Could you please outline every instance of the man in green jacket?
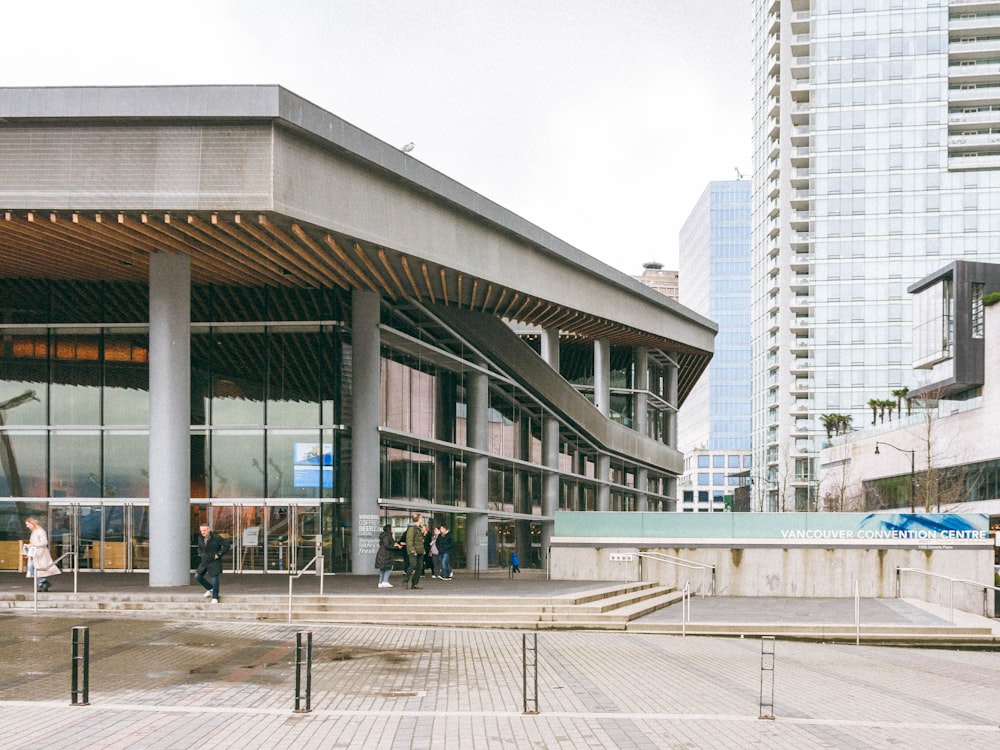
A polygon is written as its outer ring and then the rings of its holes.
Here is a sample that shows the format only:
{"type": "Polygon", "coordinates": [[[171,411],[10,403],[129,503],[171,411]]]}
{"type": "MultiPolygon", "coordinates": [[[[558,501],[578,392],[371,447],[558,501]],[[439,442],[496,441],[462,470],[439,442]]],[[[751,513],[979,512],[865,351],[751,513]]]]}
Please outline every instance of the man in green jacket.
{"type": "Polygon", "coordinates": [[[405,546],[409,561],[409,571],[404,581],[407,588],[417,590],[423,566],[424,544],[424,536],[421,526],[421,513],[413,513],[404,537],[405,546]]]}

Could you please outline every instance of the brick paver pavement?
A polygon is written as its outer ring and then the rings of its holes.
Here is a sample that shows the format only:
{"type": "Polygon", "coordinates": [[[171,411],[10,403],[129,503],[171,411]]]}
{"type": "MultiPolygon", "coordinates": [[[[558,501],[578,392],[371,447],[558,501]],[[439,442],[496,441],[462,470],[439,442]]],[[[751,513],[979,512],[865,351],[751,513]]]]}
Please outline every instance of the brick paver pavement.
{"type": "Polygon", "coordinates": [[[267,748],[716,748],[1000,748],[1000,653],[821,644],[778,640],[775,644],[774,719],[760,719],[761,641],[600,632],[538,633],[538,715],[522,713],[522,632],[510,631],[380,627],[309,626],[313,636],[311,713],[294,713],[295,635],[302,627],[278,624],[0,615],[0,747],[13,749],[170,748],[214,747],[267,748]],[[70,706],[71,632],[74,625],[90,626],[90,706],[70,706]]]}

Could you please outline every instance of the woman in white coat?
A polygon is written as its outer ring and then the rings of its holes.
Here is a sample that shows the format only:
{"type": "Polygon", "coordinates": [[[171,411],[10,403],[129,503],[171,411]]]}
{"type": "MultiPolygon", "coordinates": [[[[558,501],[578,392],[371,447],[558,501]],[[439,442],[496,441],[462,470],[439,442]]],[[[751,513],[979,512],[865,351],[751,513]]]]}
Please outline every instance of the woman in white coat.
{"type": "Polygon", "coordinates": [[[60,574],[61,572],[52,559],[49,547],[49,543],[46,531],[41,525],[37,517],[29,516],[24,523],[30,531],[29,552],[27,570],[27,577],[31,578],[38,574],[37,585],[39,591],[48,591],[51,587],[47,576],[60,574]]]}

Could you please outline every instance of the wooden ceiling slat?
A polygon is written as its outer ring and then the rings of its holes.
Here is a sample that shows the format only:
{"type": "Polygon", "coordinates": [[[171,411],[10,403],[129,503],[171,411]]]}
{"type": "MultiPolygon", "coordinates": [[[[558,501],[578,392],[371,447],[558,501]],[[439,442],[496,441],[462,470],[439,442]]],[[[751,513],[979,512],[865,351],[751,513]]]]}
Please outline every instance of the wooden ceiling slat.
{"type": "Polygon", "coordinates": [[[476,302],[476,298],[479,286],[479,282],[478,278],[473,280],[472,289],[470,295],[469,310],[475,310],[476,302]]]}
{"type": "Polygon", "coordinates": [[[255,238],[261,246],[268,247],[276,240],[279,244],[277,251],[290,262],[294,262],[299,269],[311,279],[310,286],[324,286],[329,283],[342,286],[339,278],[332,270],[321,252],[313,252],[312,245],[305,245],[285,233],[264,215],[258,215],[256,224],[249,222],[239,224],[243,230],[255,238]]]}
{"type": "MultiPolygon", "coordinates": [[[[216,231],[219,227],[203,220],[192,214],[188,214],[185,220],[163,222],[164,226],[174,231],[199,247],[204,247],[212,250],[216,253],[215,258],[231,266],[233,270],[248,271],[281,286],[307,286],[302,281],[283,272],[280,264],[274,260],[272,252],[255,254],[252,247],[245,242],[239,242],[223,232],[216,231]],[[269,262],[261,262],[260,254],[269,262]]],[[[230,275],[231,282],[237,285],[241,283],[238,278],[230,275]]]]}
{"type": "Polygon", "coordinates": [[[504,318],[509,318],[511,310],[521,297],[521,293],[515,291],[512,295],[510,301],[501,313],[499,306],[497,308],[497,316],[504,318]]]}
{"type": "MultiPolygon", "coordinates": [[[[307,286],[369,289],[393,299],[408,298],[455,305],[547,328],[556,328],[577,339],[609,338],[615,344],[685,352],[696,366],[707,354],[643,331],[601,320],[496,283],[429,262],[421,262],[389,248],[378,248],[276,215],[258,212],[254,221],[240,221],[240,215],[198,210],[179,216],[146,212],[81,212],[68,209],[60,211],[0,211],[0,275],[21,278],[32,277],[84,282],[107,281],[148,285],[149,259],[154,252],[182,253],[191,258],[192,283],[298,289],[307,286]]],[[[117,306],[121,317],[128,317],[129,300],[117,298],[109,303],[117,306]]],[[[291,308],[302,305],[300,297],[275,297],[291,308]]],[[[239,310],[220,310],[220,314],[243,315],[239,310]]],[[[290,309],[285,317],[298,317],[290,309]]]]}
{"type": "Polygon", "coordinates": [[[87,279],[100,280],[106,274],[113,279],[120,278],[120,269],[124,268],[118,259],[108,255],[99,248],[94,248],[92,254],[81,253],[78,248],[65,240],[58,230],[54,233],[51,224],[28,220],[15,216],[5,221],[3,225],[9,235],[15,237],[20,251],[17,258],[10,258],[17,263],[18,276],[23,274],[25,268],[41,268],[43,276],[54,275],[59,278],[72,278],[82,276],[87,279]],[[39,262],[28,265],[31,258],[40,258],[39,262]],[[95,259],[100,272],[95,272],[95,259]]]}
{"type": "Polygon", "coordinates": [[[402,283],[398,276],[389,259],[387,254],[383,248],[378,249],[378,256],[386,272],[396,286],[399,293],[402,297],[407,297],[408,294],[404,288],[402,283]]]}
{"type": "Polygon", "coordinates": [[[353,246],[355,254],[359,259],[368,269],[372,276],[374,276],[383,290],[393,301],[397,300],[395,292],[378,271],[374,264],[359,243],[355,242],[353,246]]]}
{"type": "Polygon", "coordinates": [[[428,295],[432,303],[436,303],[436,299],[427,264],[425,263],[421,263],[421,273],[427,289],[428,295]]]}
{"type": "Polygon", "coordinates": [[[404,270],[404,273],[411,286],[414,297],[419,300],[423,298],[423,296],[418,288],[414,275],[409,265],[407,256],[403,255],[400,260],[404,270]]]}
{"type": "Polygon", "coordinates": [[[356,276],[357,280],[354,286],[366,286],[372,291],[378,293],[379,290],[376,284],[372,282],[339,245],[334,237],[328,234],[323,234],[323,240],[344,263],[352,273],[356,276]]]}
{"type": "Polygon", "coordinates": [[[446,270],[443,268],[439,268],[439,275],[442,291],[442,296],[444,304],[448,304],[450,300],[447,281],[446,270]]]}
{"type": "MultiPolygon", "coordinates": [[[[300,242],[311,251],[314,257],[328,269],[334,282],[346,290],[352,289],[354,285],[353,281],[337,264],[329,263],[327,254],[301,226],[292,222],[291,231],[300,242]]],[[[267,221],[266,217],[260,216],[260,222],[267,221]]]]}

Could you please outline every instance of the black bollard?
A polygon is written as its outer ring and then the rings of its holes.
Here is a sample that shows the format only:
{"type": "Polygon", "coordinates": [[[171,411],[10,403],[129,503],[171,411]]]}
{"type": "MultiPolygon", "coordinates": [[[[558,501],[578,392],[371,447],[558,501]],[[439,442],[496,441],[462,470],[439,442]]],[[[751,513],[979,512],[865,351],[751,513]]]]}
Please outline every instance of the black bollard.
{"type": "Polygon", "coordinates": [[[312,644],[312,633],[300,631],[296,635],[296,667],[295,690],[295,713],[307,713],[311,711],[311,666],[312,644]],[[305,665],[305,687],[303,696],[302,683],[302,673],[303,665],[305,665]],[[304,634],[306,637],[304,645],[303,642],[304,634]]]}
{"type": "Polygon", "coordinates": [[[74,626],[72,637],[72,668],[71,705],[89,705],[89,626],[74,626]]]}

